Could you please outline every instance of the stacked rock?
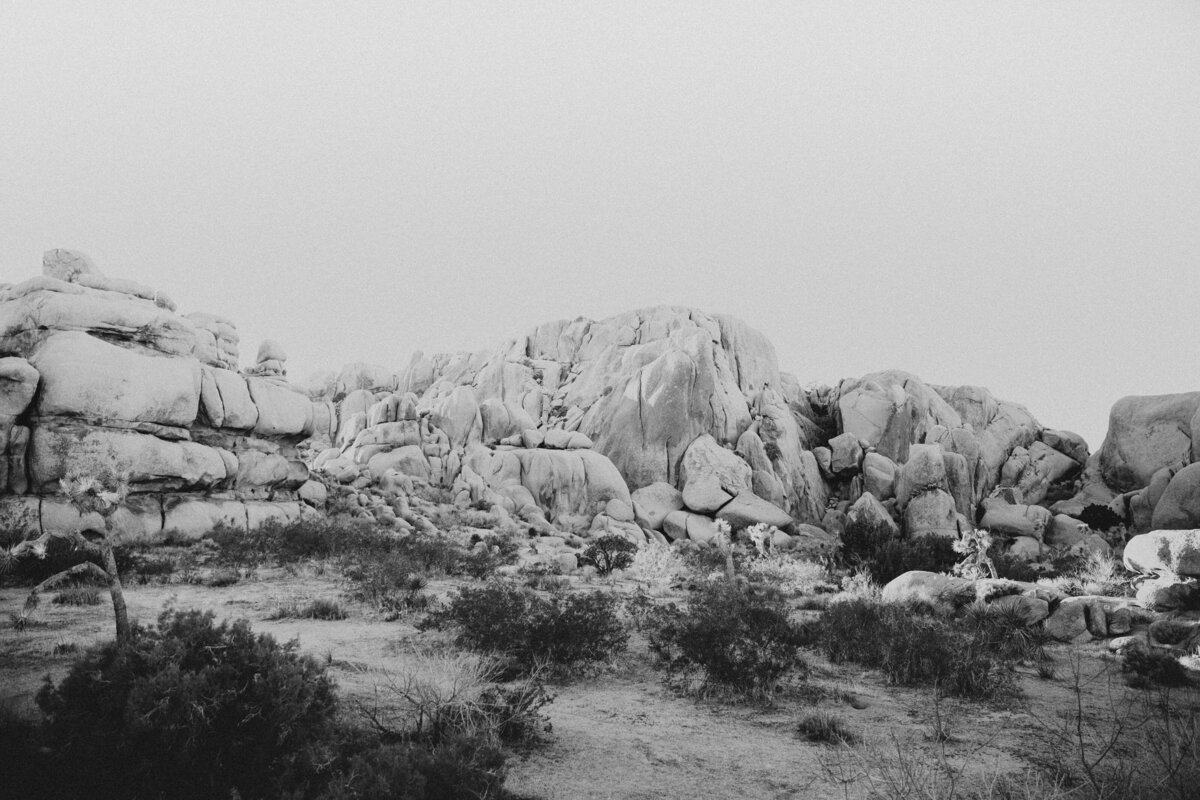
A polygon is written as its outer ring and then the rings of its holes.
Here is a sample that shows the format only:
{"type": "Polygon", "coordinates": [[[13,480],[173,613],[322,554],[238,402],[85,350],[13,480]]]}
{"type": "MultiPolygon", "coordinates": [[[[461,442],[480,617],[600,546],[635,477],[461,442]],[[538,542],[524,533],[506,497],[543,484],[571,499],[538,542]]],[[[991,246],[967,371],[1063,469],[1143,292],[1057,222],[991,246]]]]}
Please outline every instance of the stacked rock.
{"type": "Polygon", "coordinates": [[[86,256],[65,249],[45,253],[42,276],[0,290],[0,430],[4,446],[4,479],[0,481],[0,509],[32,521],[29,526],[43,530],[85,530],[100,523],[80,516],[59,493],[59,481],[74,467],[109,469],[128,476],[132,492],[118,515],[119,527],[129,540],[153,540],[171,534],[194,538],[207,533],[218,521],[242,530],[273,517],[295,517],[302,513],[296,492],[309,478],[295,445],[332,423],[332,405],[314,403],[275,374],[270,378],[236,372],[238,338],[232,322],[210,314],[179,315],[166,295],[133,282],[103,276],[86,256]]]}

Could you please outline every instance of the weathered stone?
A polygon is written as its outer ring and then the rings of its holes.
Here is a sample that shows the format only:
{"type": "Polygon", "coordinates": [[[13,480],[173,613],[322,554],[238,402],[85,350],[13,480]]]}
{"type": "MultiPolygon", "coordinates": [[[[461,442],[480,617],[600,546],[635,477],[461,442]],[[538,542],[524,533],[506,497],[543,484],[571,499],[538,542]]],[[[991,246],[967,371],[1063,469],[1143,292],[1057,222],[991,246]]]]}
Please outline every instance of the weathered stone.
{"type": "Polygon", "coordinates": [[[829,470],[833,475],[844,475],[858,472],[860,467],[863,454],[863,448],[858,438],[851,433],[844,433],[830,439],[831,460],[829,470]]]}
{"type": "Polygon", "coordinates": [[[746,491],[737,495],[717,512],[716,517],[728,521],[733,529],[738,530],[760,523],[780,527],[791,525],[794,519],[786,512],[750,492],[746,491]]]}
{"type": "Polygon", "coordinates": [[[1124,566],[1131,571],[1146,574],[1173,574],[1189,577],[1200,577],[1200,530],[1174,530],[1170,531],[1156,531],[1132,537],[1126,544],[1123,556],[1124,566]]]}
{"type": "Polygon", "coordinates": [[[1099,468],[1105,484],[1119,492],[1138,489],[1147,485],[1156,471],[1164,467],[1189,463],[1196,459],[1191,427],[1193,420],[1200,411],[1200,391],[1180,394],[1124,397],[1115,403],[1110,413],[1108,430],[1099,454],[1099,468]]]}
{"type": "Polygon", "coordinates": [[[752,468],[735,453],[720,446],[711,435],[706,434],[697,438],[686,450],[680,468],[680,480],[685,487],[689,481],[701,476],[711,476],[731,495],[752,491],[752,468]]]}
{"type": "Polygon", "coordinates": [[[684,487],[682,495],[685,506],[694,512],[712,514],[732,500],[733,496],[722,488],[719,478],[714,474],[701,474],[690,479],[684,487]]]}
{"type": "Polygon", "coordinates": [[[31,403],[38,385],[39,373],[26,359],[14,357],[2,357],[0,361],[0,428],[6,428],[5,421],[10,425],[13,419],[24,413],[31,403]]]}
{"type": "Polygon", "coordinates": [[[944,490],[935,489],[917,494],[909,502],[904,511],[905,529],[910,537],[929,535],[956,536],[959,532],[958,516],[953,498],[944,490]]]}
{"type": "Polygon", "coordinates": [[[902,508],[916,494],[934,489],[947,490],[949,486],[945,470],[945,463],[941,446],[936,444],[915,444],[910,447],[909,459],[900,469],[897,479],[896,492],[898,502],[902,508]]]}
{"type": "Polygon", "coordinates": [[[44,416],[68,416],[97,421],[114,420],[188,426],[196,419],[201,389],[200,364],[193,359],[156,357],[113,345],[82,332],[66,331],[47,336],[31,353],[29,361],[41,376],[41,389],[37,398],[38,413],[44,416]]]}
{"type": "Polygon", "coordinates": [[[1005,503],[1001,498],[989,498],[983,502],[985,511],[979,525],[992,532],[1012,537],[1025,536],[1044,541],[1045,531],[1050,524],[1053,515],[1044,507],[1005,503]]]}
{"type": "Polygon", "coordinates": [[[289,386],[258,377],[247,377],[246,382],[251,397],[258,411],[258,416],[253,429],[256,434],[265,437],[306,437],[312,433],[314,426],[313,403],[303,394],[289,386]]]}
{"type": "Polygon", "coordinates": [[[247,513],[245,503],[240,501],[220,500],[184,495],[168,495],[163,498],[163,528],[165,535],[186,540],[197,540],[209,534],[219,524],[241,531],[247,531],[247,513]]]}
{"type": "Polygon", "coordinates": [[[144,490],[153,489],[206,488],[213,486],[227,477],[224,461],[214,448],[188,441],[166,441],[155,436],[131,431],[73,425],[41,425],[33,430],[28,459],[29,474],[36,492],[53,492],[72,464],[104,464],[119,472],[128,473],[131,484],[144,490]]]}
{"type": "Polygon", "coordinates": [[[880,526],[887,528],[890,532],[892,537],[898,537],[900,533],[900,528],[878,499],[872,493],[863,493],[847,512],[847,522],[861,529],[874,529],[880,526]]]}
{"type": "Polygon", "coordinates": [[[665,518],[670,513],[684,508],[684,501],[681,493],[670,484],[658,482],[632,492],[632,503],[637,524],[649,530],[661,530],[665,518]]]}
{"type": "Polygon", "coordinates": [[[862,466],[862,473],[864,477],[864,490],[874,495],[881,501],[885,501],[895,496],[896,475],[898,467],[892,460],[877,452],[869,452],[864,455],[862,466]]]}
{"type": "Polygon", "coordinates": [[[937,604],[945,602],[952,602],[957,598],[974,594],[974,589],[969,580],[926,571],[909,571],[895,578],[883,587],[880,597],[881,601],[888,603],[926,602],[937,604]]]}
{"type": "MultiPolygon", "coordinates": [[[[1156,501],[1151,500],[1153,511],[1150,526],[1157,530],[1168,529],[1183,530],[1200,528],[1200,463],[1193,463],[1175,473],[1156,501]]],[[[1161,471],[1153,477],[1160,477],[1161,471]]]]}
{"type": "Polygon", "coordinates": [[[1061,642],[1075,643],[1086,642],[1092,638],[1088,631],[1086,612],[1087,600],[1083,598],[1067,598],[1061,601],[1044,623],[1044,630],[1047,636],[1061,642]]]}

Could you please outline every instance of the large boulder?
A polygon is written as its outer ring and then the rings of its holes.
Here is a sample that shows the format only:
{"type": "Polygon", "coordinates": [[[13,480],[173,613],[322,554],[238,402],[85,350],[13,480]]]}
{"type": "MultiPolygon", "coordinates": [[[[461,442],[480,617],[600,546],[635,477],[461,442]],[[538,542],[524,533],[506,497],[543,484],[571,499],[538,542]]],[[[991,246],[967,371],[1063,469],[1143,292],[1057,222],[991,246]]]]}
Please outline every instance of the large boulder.
{"type": "Polygon", "coordinates": [[[65,416],[97,421],[145,422],[175,426],[187,426],[196,420],[200,400],[201,374],[199,361],[189,358],[168,358],[114,345],[80,331],[62,331],[46,337],[30,354],[29,361],[41,376],[41,389],[37,398],[38,413],[44,417],[65,416]]]}
{"type": "Polygon", "coordinates": [[[716,517],[728,521],[733,529],[738,530],[758,524],[764,524],[781,528],[793,524],[793,519],[787,512],[750,492],[746,491],[737,495],[717,512],[716,517]]]}
{"type": "Polygon", "coordinates": [[[39,373],[26,359],[15,357],[2,357],[0,361],[0,428],[11,425],[14,419],[25,412],[32,400],[38,385],[39,373]]]}
{"type": "Polygon", "coordinates": [[[872,493],[864,492],[847,511],[847,523],[862,529],[875,529],[883,527],[889,530],[892,537],[897,537],[901,534],[899,527],[882,503],[872,493]]]}
{"type": "Polygon", "coordinates": [[[957,536],[960,531],[959,517],[953,497],[941,489],[933,489],[916,495],[910,500],[904,511],[905,529],[910,537],[925,535],[957,536]]]}
{"type": "Polygon", "coordinates": [[[1123,397],[1111,409],[1107,434],[1099,452],[1099,466],[1104,483],[1120,493],[1141,488],[1148,484],[1156,471],[1162,468],[1187,464],[1195,460],[1200,443],[1194,443],[1194,425],[1200,406],[1200,391],[1179,394],[1123,397]]]}
{"type": "Polygon", "coordinates": [[[942,447],[938,444],[913,444],[910,448],[908,461],[900,468],[896,488],[897,503],[902,507],[908,503],[911,497],[919,493],[933,489],[947,490],[949,486],[945,469],[945,461],[942,447]]]}
{"type": "Polygon", "coordinates": [[[665,518],[670,513],[684,508],[684,502],[681,492],[666,482],[658,482],[638,489],[632,493],[632,504],[637,524],[646,529],[653,530],[661,530],[665,518]]]}
{"type": "Polygon", "coordinates": [[[73,465],[90,463],[109,466],[117,472],[128,473],[131,484],[141,490],[205,489],[214,487],[228,476],[226,463],[217,449],[189,441],[168,441],[153,435],[126,430],[60,424],[38,426],[33,430],[28,459],[28,468],[33,490],[41,494],[56,491],[58,483],[73,465]]]}
{"type": "Polygon", "coordinates": [[[1123,560],[1127,569],[1141,574],[1172,574],[1187,577],[1200,577],[1200,530],[1165,530],[1133,536],[1125,545],[1123,560]]]}
{"type": "Polygon", "coordinates": [[[734,452],[719,445],[711,435],[705,434],[696,438],[688,447],[684,454],[679,471],[680,480],[685,487],[688,483],[699,478],[710,478],[719,486],[732,496],[752,490],[752,470],[749,464],[734,452]]]}
{"type": "MultiPolygon", "coordinates": [[[[1153,509],[1150,526],[1154,529],[1192,529],[1200,527],[1200,463],[1194,463],[1183,468],[1170,477],[1169,481],[1157,499],[1153,498],[1153,492],[1147,499],[1149,507],[1153,509]]],[[[1165,477],[1160,470],[1154,477],[1165,477]]]]}

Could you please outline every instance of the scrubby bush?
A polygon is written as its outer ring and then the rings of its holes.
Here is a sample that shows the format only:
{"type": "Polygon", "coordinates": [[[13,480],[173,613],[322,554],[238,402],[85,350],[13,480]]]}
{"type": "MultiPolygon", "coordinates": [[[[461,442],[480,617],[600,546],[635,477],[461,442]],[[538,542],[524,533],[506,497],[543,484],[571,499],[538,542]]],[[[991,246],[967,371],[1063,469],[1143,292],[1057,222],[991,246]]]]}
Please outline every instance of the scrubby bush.
{"type": "Polygon", "coordinates": [[[218,557],[221,562],[238,566],[249,567],[267,563],[285,564],[310,559],[327,559],[350,553],[382,552],[388,550],[397,537],[394,532],[384,529],[370,521],[341,515],[329,516],[313,514],[292,521],[270,520],[248,532],[220,523],[207,535],[218,547],[218,557]]]}
{"type": "Polygon", "coordinates": [[[239,796],[246,798],[277,797],[310,779],[315,766],[332,758],[330,742],[337,705],[332,683],[315,660],[298,655],[295,643],[280,645],[267,635],[254,636],[246,622],[214,624],[213,615],[196,612],[168,612],[160,616],[157,627],[136,631],[126,645],[107,644],[86,652],[57,687],[48,681],[38,696],[38,704],[47,716],[47,736],[53,747],[57,776],[67,784],[69,796],[205,798],[239,796]]]}
{"type": "Polygon", "coordinates": [[[638,582],[646,584],[652,589],[662,591],[680,581],[688,570],[687,563],[677,548],[657,542],[650,542],[636,553],[628,570],[628,575],[638,582]]]}
{"type": "Polygon", "coordinates": [[[600,592],[580,594],[553,593],[545,596],[503,581],[493,581],[481,587],[461,587],[445,608],[434,612],[422,623],[424,627],[454,629],[460,645],[476,651],[506,655],[517,673],[528,674],[542,662],[564,668],[603,660],[626,648],[628,636],[617,614],[617,600],[611,595],[600,592]]]}
{"type": "Polygon", "coordinates": [[[748,580],[765,584],[791,596],[812,594],[826,585],[829,578],[828,572],[823,565],[814,562],[779,554],[773,554],[747,558],[739,570],[739,574],[744,575],[748,580]]]}
{"type": "Polygon", "coordinates": [[[797,736],[807,741],[814,743],[836,745],[851,745],[858,742],[859,737],[855,734],[837,717],[827,712],[812,712],[804,716],[797,722],[796,729],[797,736]]]}
{"type": "Polygon", "coordinates": [[[592,541],[580,557],[580,564],[593,566],[601,576],[606,576],[617,570],[624,570],[631,566],[639,547],[624,537],[616,534],[606,534],[592,541]]]}
{"type": "Polygon", "coordinates": [[[498,747],[467,738],[460,738],[429,746],[414,743],[390,744],[369,749],[353,757],[347,766],[334,775],[317,800],[391,800],[398,797],[407,800],[458,800],[462,798],[504,798],[505,756],[498,747]]]}
{"type": "Polygon", "coordinates": [[[898,539],[888,525],[881,523],[872,525],[860,522],[850,522],[842,534],[843,544],[841,554],[842,562],[859,572],[868,571],[876,582],[883,584],[908,571],[921,570],[936,572],[949,572],[959,560],[959,554],[954,551],[954,538],[932,535],[898,539]]]}
{"type": "Polygon", "coordinates": [[[1190,682],[1187,671],[1180,663],[1177,654],[1148,648],[1134,647],[1127,651],[1122,661],[1122,670],[1129,685],[1136,688],[1147,688],[1155,686],[1174,687],[1187,686],[1190,682]]]}
{"type": "Polygon", "coordinates": [[[973,698],[989,698],[1010,690],[1013,685],[1011,652],[997,631],[1002,622],[991,623],[984,620],[957,622],[935,616],[932,609],[916,605],[887,604],[857,599],[831,605],[817,626],[819,645],[833,663],[852,662],[881,670],[890,683],[905,685],[935,685],[947,693],[973,698]]]}
{"type": "Polygon", "coordinates": [[[716,691],[751,697],[765,697],[774,693],[779,681],[787,672],[802,664],[798,650],[807,640],[807,631],[789,619],[787,607],[782,600],[753,594],[741,584],[719,580],[706,583],[691,595],[684,608],[673,603],[649,609],[642,616],[643,626],[657,662],[665,669],[670,682],[688,681],[692,676],[700,676],[702,691],[716,691]]]}
{"type": "Polygon", "coordinates": [[[296,602],[280,607],[266,618],[270,620],[275,620],[291,618],[325,620],[342,620],[347,618],[348,614],[337,601],[326,599],[318,599],[302,606],[296,602]]]}
{"type": "Polygon", "coordinates": [[[351,584],[348,593],[352,598],[368,604],[380,611],[396,613],[425,607],[427,603],[422,593],[428,582],[407,557],[398,553],[388,553],[371,558],[363,558],[348,560],[343,567],[343,577],[351,584]]]}
{"type": "Polygon", "coordinates": [[[1110,531],[1125,525],[1125,520],[1108,506],[1099,504],[1089,504],[1075,517],[1095,531],[1110,531]]]}

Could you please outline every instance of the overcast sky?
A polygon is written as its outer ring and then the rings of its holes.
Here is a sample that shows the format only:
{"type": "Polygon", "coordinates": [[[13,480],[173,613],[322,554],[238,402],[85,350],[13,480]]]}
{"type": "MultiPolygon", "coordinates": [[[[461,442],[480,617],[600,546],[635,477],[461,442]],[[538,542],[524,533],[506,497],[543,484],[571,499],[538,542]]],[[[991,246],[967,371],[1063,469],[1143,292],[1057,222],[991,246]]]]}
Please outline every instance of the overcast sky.
{"type": "Polygon", "coordinates": [[[223,313],[239,325],[247,364],[264,336],[284,344],[293,378],[359,359],[402,368],[413,350],[481,349],[520,335],[539,322],[668,303],[739,315],[774,340],[782,367],[810,383],[897,366],[935,383],[976,383],[1028,406],[1044,425],[1078,430],[1097,448],[1118,396],[1200,390],[1200,2],[702,3],[369,3],[0,2],[0,283],[37,275],[43,249],[68,246],[89,253],[106,274],[138,280],[172,294],[183,310],[223,313]]]}

